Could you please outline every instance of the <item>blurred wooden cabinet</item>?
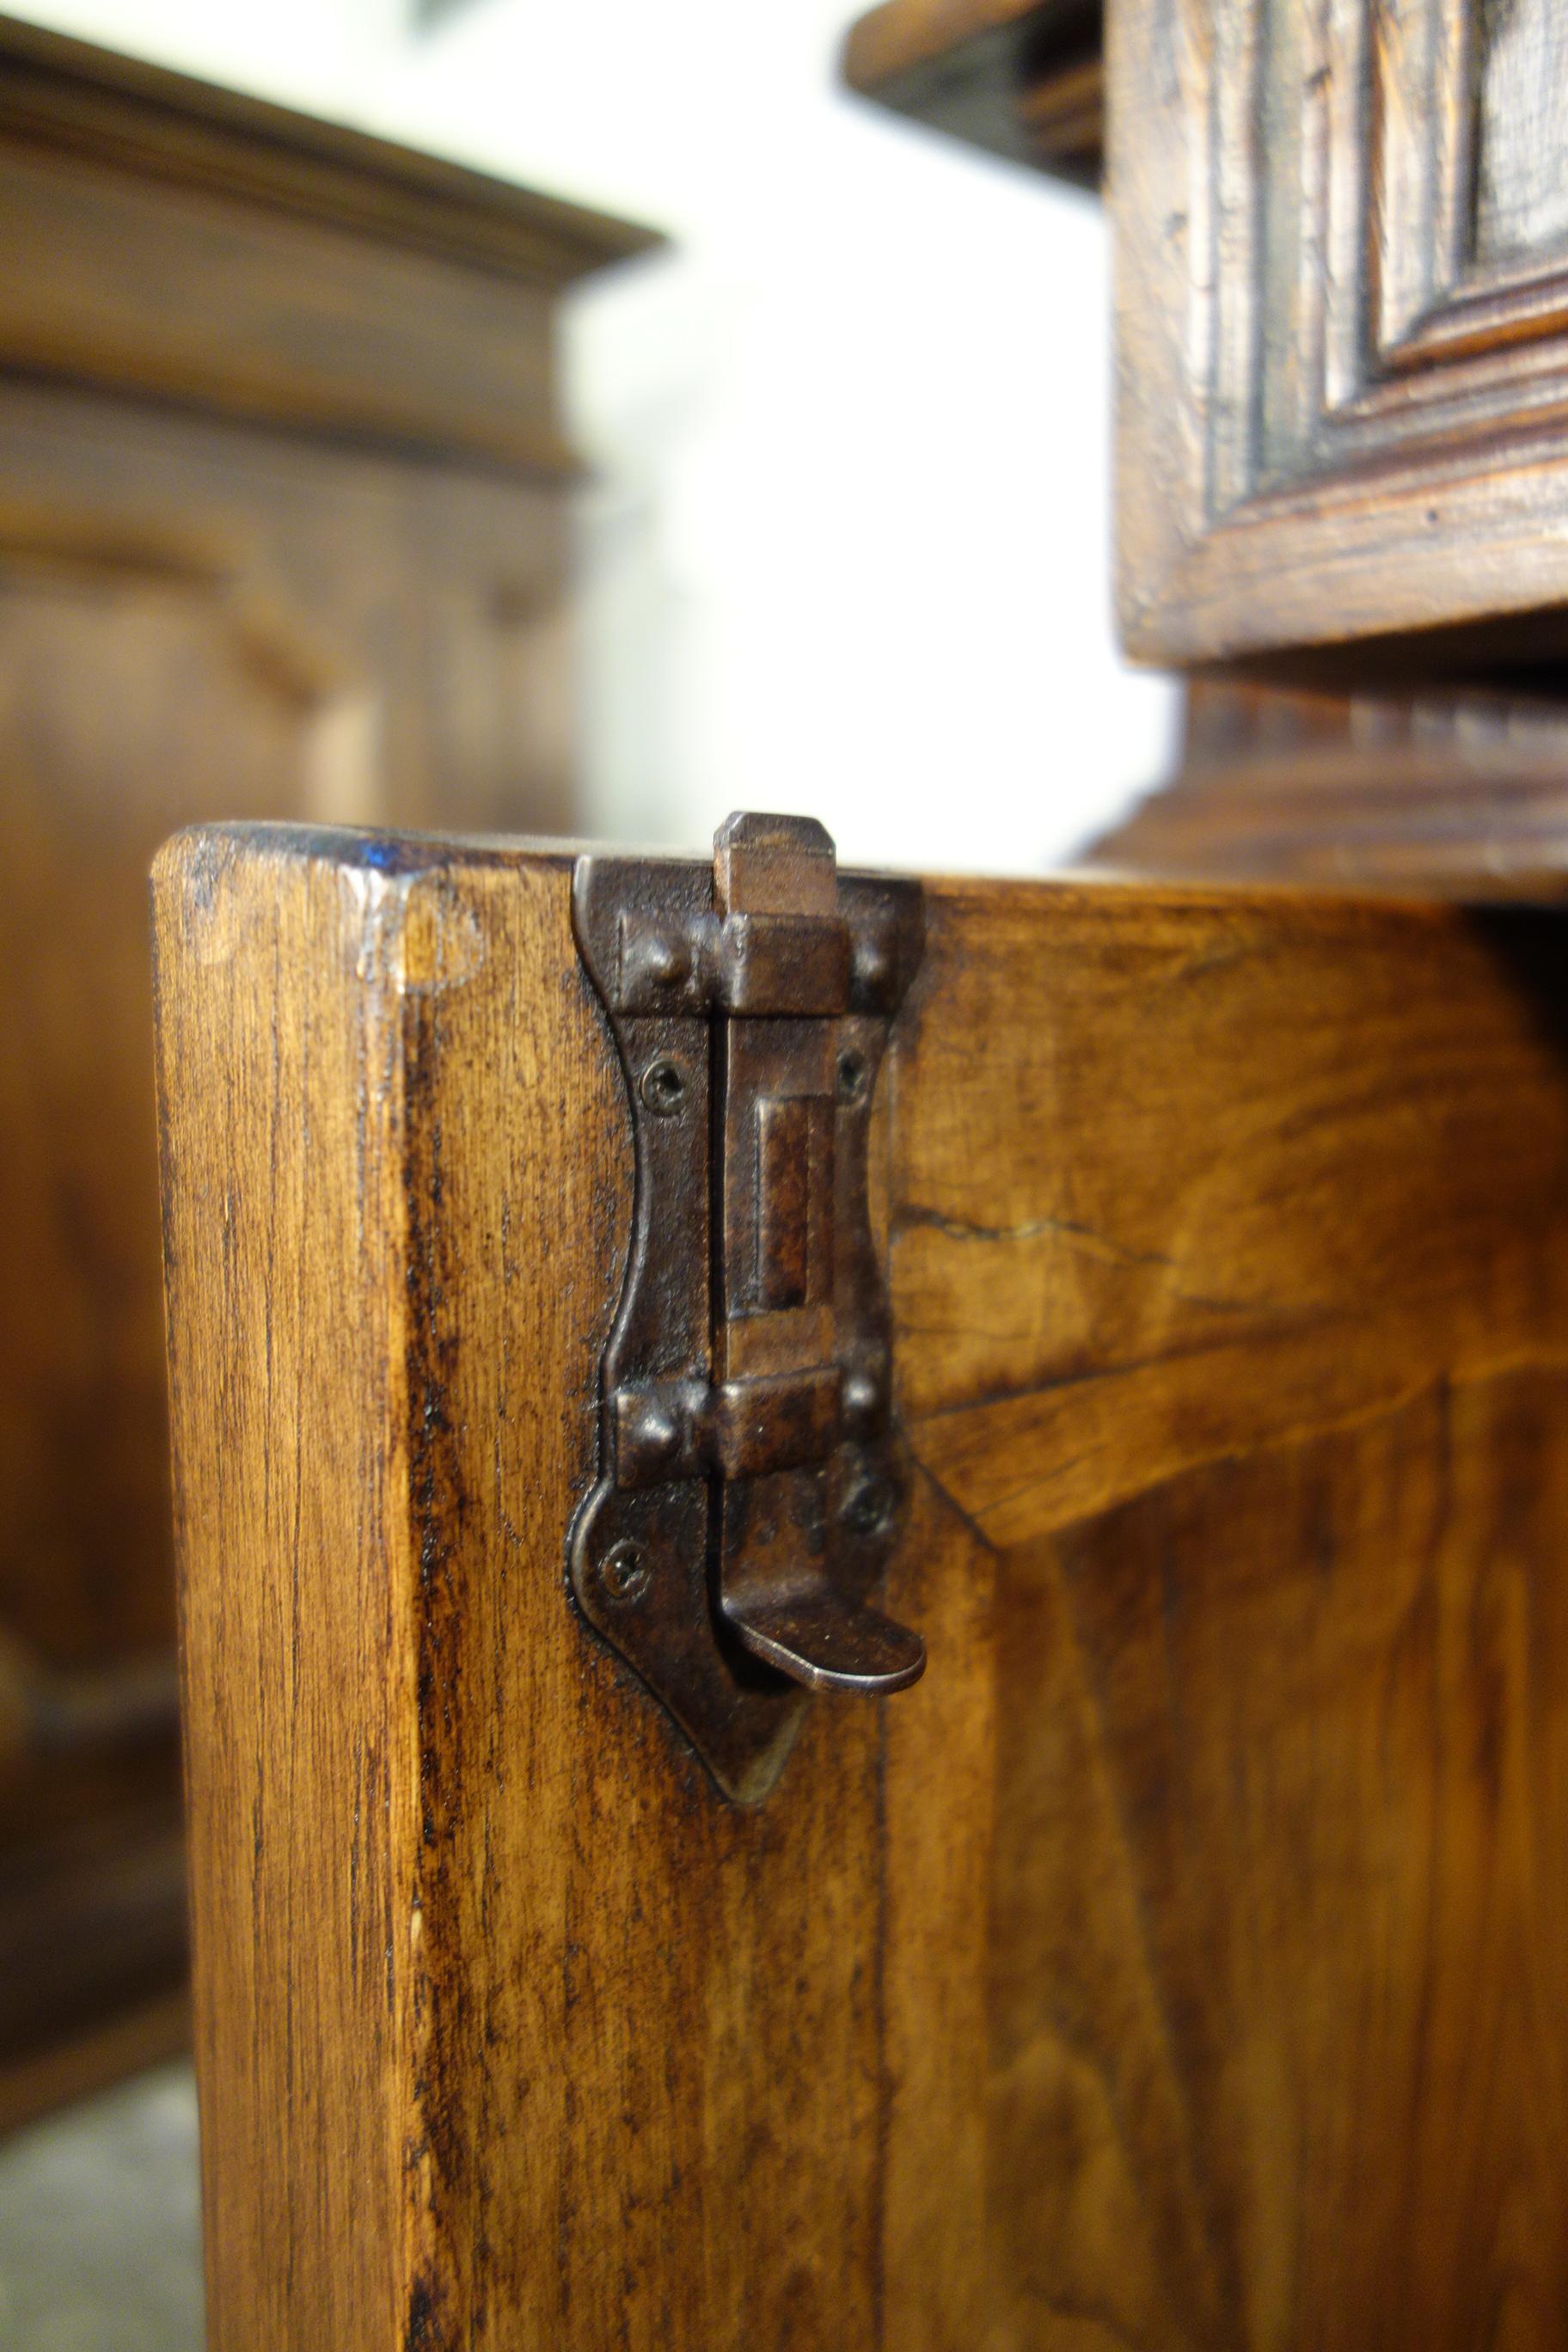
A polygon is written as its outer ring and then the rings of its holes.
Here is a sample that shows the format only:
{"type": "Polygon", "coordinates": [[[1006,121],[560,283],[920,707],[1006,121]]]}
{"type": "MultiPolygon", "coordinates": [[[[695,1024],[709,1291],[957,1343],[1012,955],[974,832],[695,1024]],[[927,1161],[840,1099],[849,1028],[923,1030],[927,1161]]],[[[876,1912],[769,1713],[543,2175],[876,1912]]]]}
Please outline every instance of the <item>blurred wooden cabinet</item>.
{"type": "Polygon", "coordinates": [[[553,306],[572,278],[650,242],[624,226],[21,26],[0,25],[0,984],[9,1015],[0,1036],[0,2121],[177,2032],[184,1954],[145,877],[157,842],[194,820],[247,815],[552,832],[572,823],[565,530],[574,465],[554,417],[553,306]]]}

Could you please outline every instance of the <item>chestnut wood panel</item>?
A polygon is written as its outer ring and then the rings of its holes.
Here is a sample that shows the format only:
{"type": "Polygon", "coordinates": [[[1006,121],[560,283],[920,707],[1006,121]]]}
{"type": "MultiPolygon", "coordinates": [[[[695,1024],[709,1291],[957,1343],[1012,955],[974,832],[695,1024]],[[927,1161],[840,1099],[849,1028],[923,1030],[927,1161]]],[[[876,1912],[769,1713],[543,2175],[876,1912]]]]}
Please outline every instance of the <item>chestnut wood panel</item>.
{"type": "Polygon", "coordinates": [[[175,846],[161,887],[159,961],[172,1211],[172,1369],[185,1603],[201,2061],[211,2122],[205,2163],[215,2344],[615,2343],[630,2314],[637,2341],[742,2346],[766,2313],[805,2342],[867,2340],[876,2326],[878,1979],[865,1963],[879,1896],[876,1713],[825,1710],[807,1736],[809,1803],[748,1814],[716,1802],[702,1771],[566,1604],[563,1511],[592,1475],[597,1369],[630,1213],[630,1172],[619,1077],[572,949],[565,863],[391,855],[363,840],[325,855],[209,835],[175,846]],[[192,1320],[225,1244],[203,1201],[227,1196],[237,1281],[267,1319],[192,1320]],[[777,1905],[784,1887],[804,1890],[832,1949],[825,1966],[777,1905]],[[227,1065],[225,1143],[192,1083],[216,1048],[227,1065]],[[731,2214],[739,2192],[779,2233],[765,2275],[731,2214]],[[752,2105],[763,2079],[789,2105],[788,2126],[752,2105]],[[216,1580],[193,1562],[221,1555],[246,1571],[216,1580]]]}
{"type": "Polygon", "coordinates": [[[213,2352],[402,2352],[419,2345],[745,2347],[1421,2347],[1554,2343],[1568,2284],[1561,1922],[1568,1866],[1568,1634],[1554,1586],[1568,1486],[1568,1065],[1563,919],[1553,912],[1101,884],[932,886],[927,959],[885,1078],[877,1161],[917,1502],[887,1598],[929,1641],[925,1682],[889,1702],[818,1701],[776,1794],[753,1811],[724,1805],[663,1715],[572,1612],[565,1529],[594,1468],[596,1370],[630,1229],[631,1139],[619,1069],[571,940],[568,862],[521,848],[227,827],[172,844],[155,879],[170,1328],[196,1903],[196,1993],[213,2352]]]}
{"type": "Polygon", "coordinates": [[[1489,9],[1479,0],[1421,0],[1392,13],[1366,4],[1314,11],[1300,1],[1116,0],[1107,29],[1119,310],[1119,606],[1124,636],[1140,656],[1183,665],[1236,654],[1464,625],[1560,608],[1568,598],[1568,457],[1561,427],[1568,392],[1568,280],[1553,190],[1568,35],[1552,8],[1489,9]]]}

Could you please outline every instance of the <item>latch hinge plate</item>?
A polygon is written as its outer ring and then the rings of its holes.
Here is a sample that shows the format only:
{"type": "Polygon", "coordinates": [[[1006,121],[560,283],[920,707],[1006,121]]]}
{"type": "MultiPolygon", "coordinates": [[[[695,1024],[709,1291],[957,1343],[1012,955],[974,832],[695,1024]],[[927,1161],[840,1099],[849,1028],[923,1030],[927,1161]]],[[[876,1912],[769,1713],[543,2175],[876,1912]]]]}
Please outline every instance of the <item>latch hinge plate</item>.
{"type": "Polygon", "coordinates": [[[890,1024],[921,958],[924,915],[919,885],[838,876],[831,838],[809,819],[736,816],[719,832],[714,866],[584,856],[576,866],[574,903],[579,949],[609,1016],[626,1074],[637,1150],[634,1229],[622,1300],[603,1360],[599,1477],[575,1518],[569,1545],[572,1584],[584,1613],[664,1702],[731,1798],[754,1802],[776,1781],[813,1687],[892,1691],[919,1677],[924,1645],[868,1602],[898,1536],[906,1483],[891,1413],[890,1323],[869,1221],[867,1150],[871,1103],[890,1024]]]}

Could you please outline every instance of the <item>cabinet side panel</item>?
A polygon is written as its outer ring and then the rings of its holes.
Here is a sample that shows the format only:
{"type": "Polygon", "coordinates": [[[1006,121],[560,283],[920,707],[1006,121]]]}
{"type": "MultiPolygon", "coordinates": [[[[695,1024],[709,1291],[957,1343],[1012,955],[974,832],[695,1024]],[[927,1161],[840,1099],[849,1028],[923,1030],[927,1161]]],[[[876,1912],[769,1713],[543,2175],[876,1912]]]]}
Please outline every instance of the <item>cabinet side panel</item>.
{"type": "Polygon", "coordinates": [[[999,1743],[990,2099],[994,2279],[1024,2343],[1056,2343],[1054,2315],[1092,2312],[1105,2340],[1194,2352],[1200,2347],[1311,2344],[1336,2352],[1550,2341],[1568,2282],[1568,2235],[1558,2189],[1565,2158],[1563,1596],[1556,1574],[1568,1459],[1568,1385],[1561,1370],[1531,1368],[1451,1388],[1440,1382],[1385,1414],[1182,1474],[1125,1506],[1008,1556],[998,1583],[999,1743]]]}
{"type": "Polygon", "coordinates": [[[1568,2240],[1553,2189],[1564,2165],[1563,1604],[1556,1570],[1568,1474],[1568,1058],[1563,1050],[1562,910],[1117,885],[933,885],[919,999],[893,1096],[888,1188],[898,1386],[928,1502],[898,1601],[929,1635],[931,1672],[888,1729],[889,2273],[904,2342],[923,2347],[1444,2347],[1549,2341],[1568,2279],[1568,2240]]]}
{"type": "Polygon", "coordinates": [[[434,2352],[434,2347],[874,2347],[885,2342],[881,2244],[884,1937],[881,1711],[856,1699],[818,1702],[773,1795],[752,1811],[727,1803],[656,1702],[576,1615],[565,1581],[567,1528],[595,1472],[598,1371],[631,1233],[632,1149],[623,1076],[572,940],[568,862],[474,845],[244,832],[202,835],[165,858],[160,908],[172,1352],[182,1540],[214,2352],[434,2352]]]}
{"type": "Polygon", "coordinates": [[[410,1702],[399,1046],[388,957],[400,929],[401,882],[289,855],[270,839],[193,834],[162,854],[154,886],[169,1342],[182,1627],[210,2345],[219,2352],[381,2352],[402,2340],[404,2140],[409,2130],[409,1986],[418,1921],[410,1903],[416,1772],[410,1702]]]}

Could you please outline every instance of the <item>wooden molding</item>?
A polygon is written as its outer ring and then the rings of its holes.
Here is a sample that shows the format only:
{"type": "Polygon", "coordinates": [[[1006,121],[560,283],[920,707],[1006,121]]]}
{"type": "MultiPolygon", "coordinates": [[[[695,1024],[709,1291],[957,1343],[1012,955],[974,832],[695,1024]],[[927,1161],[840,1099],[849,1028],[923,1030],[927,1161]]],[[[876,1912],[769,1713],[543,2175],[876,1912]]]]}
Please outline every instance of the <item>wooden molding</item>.
{"type": "Polygon", "coordinates": [[[842,68],[848,85],[879,102],[986,150],[1085,185],[1097,186],[1103,163],[1102,30],[1100,0],[885,0],[849,28],[842,68]]]}
{"type": "Polygon", "coordinates": [[[574,469],[554,424],[549,316],[559,290],[587,271],[651,247],[651,233],[407,150],[0,18],[0,368],[136,392],[226,415],[559,476],[574,469]]]}
{"type": "Polygon", "coordinates": [[[1123,874],[1456,889],[1479,898],[1562,893],[1568,828],[1568,715],[1546,697],[1438,689],[1346,696],[1232,681],[1198,680],[1189,688],[1187,735],[1178,772],[1092,847],[1090,862],[1123,874]]]}
{"type": "Polygon", "coordinates": [[[148,177],[195,186],[404,246],[558,289],[600,267],[650,249],[661,241],[654,232],[411,149],[0,16],[0,139],[25,139],[148,177]]]}
{"type": "MultiPolygon", "coordinates": [[[[1209,1],[1189,12],[1172,0],[1128,0],[1110,18],[1109,67],[1117,97],[1111,151],[1119,286],[1118,604],[1125,641],[1139,658],[1184,666],[1535,614],[1568,602],[1568,477],[1562,430],[1568,402],[1568,282],[1555,230],[1500,251],[1488,230],[1475,143],[1487,92],[1484,29],[1475,0],[1426,0],[1391,13],[1367,4],[1315,12],[1285,0],[1209,1]]],[[[1511,121],[1493,132],[1516,164],[1529,148],[1531,127],[1511,121]]]]}

